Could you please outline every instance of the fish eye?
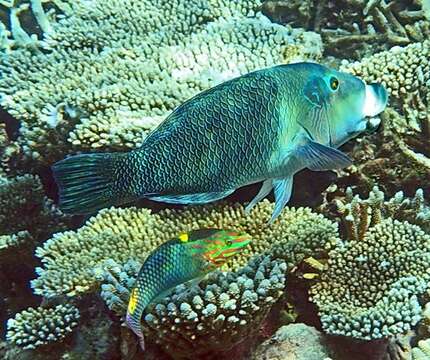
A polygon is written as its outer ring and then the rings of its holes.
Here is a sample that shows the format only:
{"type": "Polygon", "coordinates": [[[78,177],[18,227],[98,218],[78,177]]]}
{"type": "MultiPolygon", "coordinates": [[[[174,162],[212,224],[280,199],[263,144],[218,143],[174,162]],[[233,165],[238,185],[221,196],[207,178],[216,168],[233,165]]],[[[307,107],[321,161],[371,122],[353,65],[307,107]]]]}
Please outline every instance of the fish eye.
{"type": "Polygon", "coordinates": [[[227,246],[231,246],[232,245],[232,241],[230,240],[226,240],[226,244],[227,246]]]}
{"type": "Polygon", "coordinates": [[[336,91],[338,89],[339,85],[339,80],[335,77],[331,77],[330,80],[330,86],[331,90],[336,91]]]}

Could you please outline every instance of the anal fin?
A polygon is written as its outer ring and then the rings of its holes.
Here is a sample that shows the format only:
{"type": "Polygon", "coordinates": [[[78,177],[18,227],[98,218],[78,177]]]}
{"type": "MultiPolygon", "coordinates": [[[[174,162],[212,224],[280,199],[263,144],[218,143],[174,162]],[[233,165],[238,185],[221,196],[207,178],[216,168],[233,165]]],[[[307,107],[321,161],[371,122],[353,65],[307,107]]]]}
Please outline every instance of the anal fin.
{"type": "Polygon", "coordinates": [[[233,190],[229,190],[221,192],[216,192],[200,193],[181,195],[163,195],[147,196],[148,199],[155,201],[164,202],[172,204],[203,204],[219,200],[228,196],[236,190],[234,188],[233,190]]]}

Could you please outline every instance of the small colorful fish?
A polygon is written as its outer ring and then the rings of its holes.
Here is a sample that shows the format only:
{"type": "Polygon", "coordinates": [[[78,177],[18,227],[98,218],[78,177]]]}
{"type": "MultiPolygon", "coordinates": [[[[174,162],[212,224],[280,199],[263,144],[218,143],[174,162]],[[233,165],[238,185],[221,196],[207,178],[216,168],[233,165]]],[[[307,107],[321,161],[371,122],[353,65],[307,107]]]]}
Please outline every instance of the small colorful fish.
{"type": "Polygon", "coordinates": [[[104,207],[126,203],[143,197],[156,201],[185,204],[200,204],[222,199],[241,187],[252,183],[263,182],[261,189],[247,207],[247,211],[274,190],[276,204],[272,216],[272,222],[279,214],[291,197],[294,174],[305,168],[317,171],[341,168],[351,165],[351,160],[336,148],[364,131],[369,124],[367,117],[376,115],[383,111],[387,103],[387,92],[381,84],[366,85],[360,78],[313,63],[298,63],[268,68],[253,72],[228,81],[195,96],[175,109],[166,120],[145,139],[141,148],[125,153],[104,153],[76,155],[56,163],[53,167],[54,176],[59,187],[61,209],[68,213],[90,213],[104,207]]]}
{"type": "Polygon", "coordinates": [[[242,251],[251,241],[250,235],[230,230],[208,229],[202,229],[181,234],[176,238],[165,243],[156,249],[147,257],[140,270],[134,287],[131,291],[126,318],[126,323],[134,333],[138,336],[141,347],[144,351],[144,338],[141,327],[141,317],[148,304],[170,289],[182,283],[201,278],[205,275],[221,266],[231,257],[242,251]]]}

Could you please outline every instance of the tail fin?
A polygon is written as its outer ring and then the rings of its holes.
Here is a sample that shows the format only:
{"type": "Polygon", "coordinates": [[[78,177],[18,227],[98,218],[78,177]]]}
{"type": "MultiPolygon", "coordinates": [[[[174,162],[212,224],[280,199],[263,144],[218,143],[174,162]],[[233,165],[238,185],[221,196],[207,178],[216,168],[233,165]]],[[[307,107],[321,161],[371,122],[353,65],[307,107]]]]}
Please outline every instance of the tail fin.
{"type": "Polygon", "coordinates": [[[60,209],[66,213],[77,214],[90,214],[102,208],[114,205],[122,202],[118,195],[122,192],[119,185],[114,177],[116,160],[125,154],[117,153],[97,153],[72,156],[56,163],[52,166],[54,177],[59,188],[60,204],[60,209]]]}

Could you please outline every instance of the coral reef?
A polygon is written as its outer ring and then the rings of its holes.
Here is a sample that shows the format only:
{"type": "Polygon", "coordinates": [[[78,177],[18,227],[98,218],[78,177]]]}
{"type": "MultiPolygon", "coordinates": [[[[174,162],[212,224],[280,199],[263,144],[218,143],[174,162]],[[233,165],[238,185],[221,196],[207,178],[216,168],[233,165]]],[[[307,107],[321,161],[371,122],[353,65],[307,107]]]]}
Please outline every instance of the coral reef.
{"type": "MultiPolygon", "coordinates": [[[[417,296],[423,295],[428,287],[430,276],[427,271],[430,258],[430,236],[418,226],[405,221],[395,220],[405,216],[410,217],[411,213],[407,211],[408,206],[417,209],[415,205],[418,201],[404,200],[400,194],[395,199],[384,202],[383,194],[377,189],[369,194],[369,199],[363,200],[356,196],[345,203],[337,204],[344,216],[347,237],[344,243],[330,251],[327,269],[318,281],[311,289],[311,298],[317,305],[324,330],[330,334],[341,335],[367,340],[383,338],[405,332],[415,326],[422,316],[422,308],[417,296]]],[[[423,216],[416,212],[412,217],[419,223],[423,216]]]]}
{"type": "MultiPolygon", "coordinates": [[[[1,359],[64,359],[139,358],[135,339],[123,322],[130,291],[143,260],[155,247],[183,232],[206,227],[229,228],[250,233],[253,243],[230,263],[195,283],[179,285],[147,307],[141,323],[149,346],[144,358],[239,358],[354,359],[430,359],[430,271],[430,208],[425,198],[430,190],[430,39],[430,2],[426,0],[347,0],[300,1],[256,0],[141,0],[0,0],[0,169],[0,318],[6,327],[7,344],[0,343],[1,359]],[[390,106],[384,112],[380,129],[344,146],[355,165],[336,171],[337,181],[324,193],[319,215],[308,208],[286,208],[275,224],[267,224],[274,205],[265,200],[247,215],[242,205],[224,203],[155,212],[134,207],[104,209],[75,231],[70,218],[65,216],[47,196],[56,196],[48,166],[69,154],[92,151],[126,151],[139,146],[147,136],[175,107],[192,96],[223,81],[262,67],[302,60],[315,60],[336,66],[367,81],[384,83],[390,95],[390,106]],[[367,199],[354,196],[370,191],[367,199]],[[301,322],[279,328],[290,321],[301,322]]],[[[311,192],[301,183],[304,197],[311,192]]]]}
{"type": "Polygon", "coordinates": [[[395,45],[403,45],[424,40],[430,32],[430,26],[421,1],[417,0],[407,1],[374,0],[370,1],[346,1],[332,0],[314,1],[310,0],[300,1],[266,0],[262,5],[262,12],[275,22],[303,27],[321,34],[325,45],[325,54],[359,59],[365,54],[374,53],[382,50],[386,50],[395,45]]]}
{"type": "MultiPolygon", "coordinates": [[[[217,271],[204,280],[189,289],[182,285],[177,287],[171,294],[153,303],[144,316],[145,333],[147,338],[161,345],[165,351],[173,355],[186,357],[192,354],[200,357],[215,352],[227,351],[235,344],[245,339],[251,334],[258,332],[261,323],[273,305],[283,293],[286,283],[287,265],[281,260],[271,260],[269,256],[259,256],[250,260],[247,265],[234,272],[226,273],[217,271]]],[[[119,315],[125,314],[131,287],[126,288],[138,274],[124,275],[134,267],[126,264],[120,273],[114,271],[122,268],[111,264],[112,268],[104,274],[105,282],[102,286],[102,296],[107,302],[110,308],[119,311],[119,315]]]]}
{"type": "Polygon", "coordinates": [[[41,42],[42,51],[35,51],[25,47],[14,50],[6,57],[0,57],[0,104],[21,123],[19,135],[13,149],[8,149],[18,167],[29,166],[33,168],[61,159],[68,153],[89,149],[123,150],[139,146],[148,132],[154,128],[177,105],[197,93],[229,78],[266,66],[301,59],[318,59],[323,51],[319,35],[274,24],[262,15],[254,15],[259,2],[247,1],[233,2],[193,0],[185,5],[182,1],[164,2],[113,0],[107,5],[105,1],[77,2],[72,12],[52,25],[52,29],[41,42]]]}
{"type": "Polygon", "coordinates": [[[387,200],[379,189],[375,188],[366,199],[361,199],[348,189],[346,198],[334,200],[335,217],[343,219],[340,239],[337,224],[305,208],[286,209],[273,225],[266,224],[274,205],[266,200],[258,204],[251,214],[245,214],[242,205],[217,204],[174,210],[169,209],[154,213],[146,209],[104,209],[79,229],[56,234],[36,250],[36,254],[41,260],[42,266],[36,269],[38,276],[32,283],[33,291],[47,299],[65,295],[69,298],[78,299],[85,295],[101,291],[101,295],[108,307],[122,319],[125,314],[126,304],[137,273],[146,255],[155,247],[182,232],[205,227],[230,228],[249,233],[254,239],[248,249],[224,268],[211,274],[199,283],[188,286],[180,285],[148,307],[143,318],[144,333],[167,353],[186,358],[191,353],[201,356],[225,351],[259,333],[269,312],[274,309],[274,303],[280,300],[288,283],[287,277],[295,277],[295,282],[306,280],[311,287],[311,299],[316,303],[324,330],[329,333],[363,339],[377,339],[399,334],[411,329],[423,317],[419,298],[428,288],[427,266],[430,260],[430,237],[428,233],[430,212],[424,201],[423,192],[419,189],[414,198],[407,198],[401,193],[387,200]]]}
{"type": "Polygon", "coordinates": [[[69,334],[78,323],[80,315],[78,309],[72,305],[68,304],[64,305],[60,305],[50,308],[45,308],[41,307],[35,308],[29,308],[19,313],[13,318],[8,320],[8,331],[6,337],[8,341],[13,343],[24,349],[34,349],[39,346],[51,344],[64,338],[69,334]]]}
{"type": "Polygon", "coordinates": [[[305,259],[320,252],[329,251],[338,241],[336,224],[306,208],[286,209],[273,225],[266,224],[274,205],[264,200],[257,205],[251,214],[246,215],[242,206],[225,204],[188,208],[184,210],[164,210],[156,214],[144,209],[105,209],[75,232],[70,231],[56,234],[41,247],[36,250],[36,255],[41,258],[42,267],[35,269],[39,277],[32,281],[34,292],[47,298],[64,295],[71,297],[100,289],[108,307],[120,315],[126,314],[124,308],[135,277],[144,258],[155,247],[182,232],[205,227],[230,228],[246,232],[252,236],[253,240],[246,250],[223,270],[214,273],[200,283],[188,289],[183,286],[177,287],[172,294],[157,302],[148,310],[145,319],[148,338],[156,340],[167,352],[180,349],[181,354],[213,351],[232,346],[259,328],[260,324],[276,300],[282,295],[288,271],[305,259]],[[251,259],[252,254],[263,254],[251,259]],[[210,343],[202,345],[210,337],[210,343]]]}
{"type": "Polygon", "coordinates": [[[71,231],[56,234],[36,250],[36,256],[41,259],[42,266],[36,269],[38,277],[32,281],[32,286],[36,294],[48,297],[65,294],[71,296],[99,288],[96,279],[93,275],[93,269],[109,258],[123,265],[129,258],[142,262],[149,251],[180,233],[200,228],[230,228],[248,233],[253,237],[253,242],[232,263],[230,270],[245,264],[250,255],[264,252],[276,241],[287,244],[281,246],[278,253],[290,263],[294,264],[312,254],[316,249],[328,247],[336,242],[336,225],[305,208],[284,210],[280,219],[272,226],[266,224],[274,205],[263,200],[250,215],[246,215],[242,206],[224,204],[190,208],[183,210],[165,210],[153,215],[149,210],[132,208],[122,209],[111,208],[100,211],[98,215],[88,220],[86,224],[75,232],[71,231]]]}

